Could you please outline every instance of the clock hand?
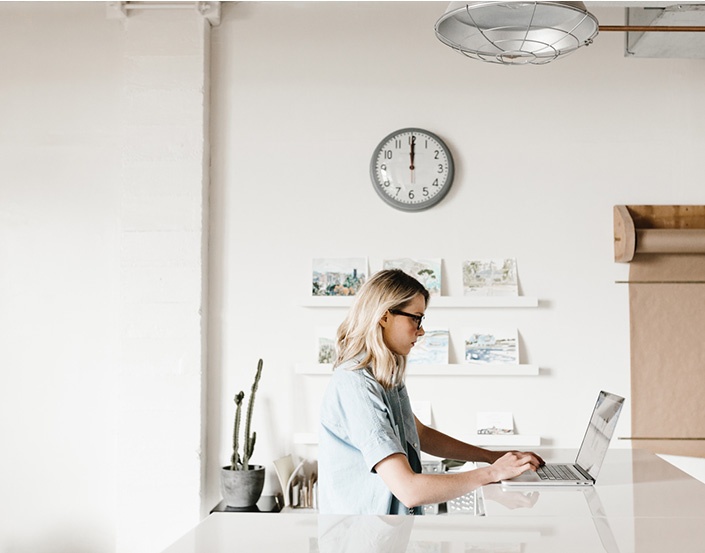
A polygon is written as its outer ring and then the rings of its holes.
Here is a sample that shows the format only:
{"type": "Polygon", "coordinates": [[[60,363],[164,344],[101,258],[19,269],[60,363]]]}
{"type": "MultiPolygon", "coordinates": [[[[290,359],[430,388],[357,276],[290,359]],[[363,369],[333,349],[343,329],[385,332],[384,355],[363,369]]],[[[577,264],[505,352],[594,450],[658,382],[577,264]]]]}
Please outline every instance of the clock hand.
{"type": "Polygon", "coordinates": [[[415,159],[415,147],[416,137],[412,135],[411,137],[410,152],[410,163],[411,179],[411,183],[414,184],[415,182],[415,167],[414,163],[415,159]]]}
{"type": "Polygon", "coordinates": [[[411,139],[410,160],[410,170],[414,171],[415,148],[416,137],[412,135],[411,139]]]}

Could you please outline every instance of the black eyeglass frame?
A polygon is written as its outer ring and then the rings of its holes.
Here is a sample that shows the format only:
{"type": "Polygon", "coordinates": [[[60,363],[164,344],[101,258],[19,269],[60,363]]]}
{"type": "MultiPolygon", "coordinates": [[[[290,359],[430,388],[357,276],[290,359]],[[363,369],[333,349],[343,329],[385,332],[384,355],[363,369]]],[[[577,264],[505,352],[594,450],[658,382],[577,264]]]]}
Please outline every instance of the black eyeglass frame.
{"type": "Polygon", "coordinates": [[[412,319],[416,322],[417,326],[417,330],[421,329],[423,322],[425,318],[425,315],[419,315],[413,314],[397,309],[389,309],[389,312],[394,315],[399,315],[407,317],[412,319]]]}

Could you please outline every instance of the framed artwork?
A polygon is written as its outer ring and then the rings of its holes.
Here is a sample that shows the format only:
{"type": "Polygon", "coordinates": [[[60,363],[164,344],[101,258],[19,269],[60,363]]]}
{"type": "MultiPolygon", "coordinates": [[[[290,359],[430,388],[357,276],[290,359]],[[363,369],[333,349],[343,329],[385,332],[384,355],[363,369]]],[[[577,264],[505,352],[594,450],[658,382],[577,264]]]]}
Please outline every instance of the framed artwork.
{"type": "Polygon", "coordinates": [[[462,265],[464,295],[493,296],[518,296],[518,282],[516,261],[513,257],[503,259],[484,259],[466,260],[462,265]]]}
{"type": "Polygon", "coordinates": [[[516,329],[471,329],[465,331],[465,343],[464,358],[466,363],[477,364],[518,364],[519,360],[518,351],[518,333],[516,329]]]}
{"type": "Polygon", "coordinates": [[[397,259],[387,259],[383,261],[383,269],[399,269],[419,280],[429,293],[430,296],[441,296],[441,265],[442,267],[441,259],[421,259],[399,258],[397,259]]]}
{"type": "Polygon", "coordinates": [[[366,280],[368,273],[368,263],[366,258],[314,258],[312,272],[312,296],[354,296],[366,280]]]}

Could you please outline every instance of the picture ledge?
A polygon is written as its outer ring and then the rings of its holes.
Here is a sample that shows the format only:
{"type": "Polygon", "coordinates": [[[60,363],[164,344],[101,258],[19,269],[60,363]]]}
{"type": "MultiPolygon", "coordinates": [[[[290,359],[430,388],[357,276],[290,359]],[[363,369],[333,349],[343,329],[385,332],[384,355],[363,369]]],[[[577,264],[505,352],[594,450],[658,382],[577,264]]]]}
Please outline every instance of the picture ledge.
{"type": "MultiPolygon", "coordinates": [[[[538,298],[527,296],[435,296],[430,298],[429,308],[511,308],[538,307],[538,298]]],[[[310,296],[299,302],[302,307],[348,307],[352,305],[355,296],[310,296]]]]}
{"type": "MultiPolygon", "coordinates": [[[[539,366],[529,364],[494,364],[480,365],[461,363],[459,364],[445,364],[439,365],[411,364],[407,365],[407,375],[412,376],[539,376],[539,366]]],[[[332,375],[332,364],[304,363],[296,363],[295,368],[296,374],[313,375],[332,375]]]]}
{"type": "MultiPolygon", "coordinates": [[[[473,435],[465,440],[479,446],[540,446],[541,444],[541,436],[513,434],[511,435],[473,435]]],[[[315,433],[295,433],[293,437],[293,442],[298,445],[318,445],[318,435],[315,433]]]]}

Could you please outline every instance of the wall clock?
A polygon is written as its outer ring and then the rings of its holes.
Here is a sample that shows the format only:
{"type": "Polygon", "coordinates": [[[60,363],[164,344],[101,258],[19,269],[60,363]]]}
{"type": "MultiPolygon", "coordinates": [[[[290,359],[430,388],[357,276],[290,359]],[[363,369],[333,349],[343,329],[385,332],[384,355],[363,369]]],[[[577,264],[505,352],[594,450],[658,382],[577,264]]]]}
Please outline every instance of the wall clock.
{"type": "Polygon", "coordinates": [[[374,150],[370,164],[370,175],[375,190],[384,201],[393,207],[405,211],[420,211],[432,207],[443,199],[451,187],[454,176],[454,164],[450,150],[438,136],[431,132],[417,128],[404,128],[391,133],[382,140],[374,150]]]}

